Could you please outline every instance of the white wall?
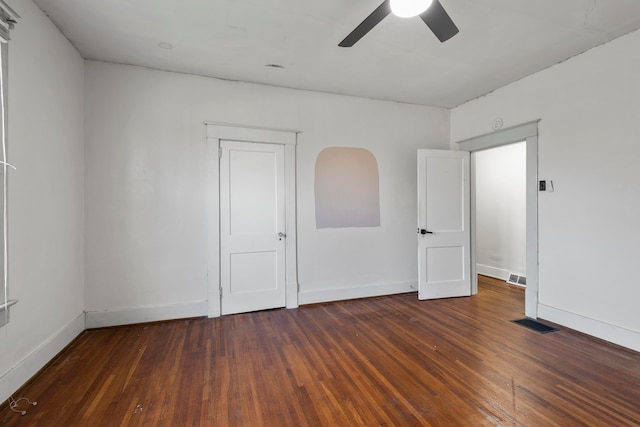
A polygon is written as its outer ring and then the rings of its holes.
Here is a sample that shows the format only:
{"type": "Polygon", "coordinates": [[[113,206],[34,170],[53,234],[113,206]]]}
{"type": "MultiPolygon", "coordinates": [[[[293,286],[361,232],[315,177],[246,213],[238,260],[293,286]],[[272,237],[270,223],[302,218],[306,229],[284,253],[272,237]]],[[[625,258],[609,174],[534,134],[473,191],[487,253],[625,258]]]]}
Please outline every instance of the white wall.
{"type": "Polygon", "coordinates": [[[478,273],[506,280],[510,271],[524,276],[526,272],[526,142],[520,142],[473,153],[475,161],[476,213],[476,260],[478,273]]]}
{"type": "Polygon", "coordinates": [[[504,119],[505,127],[539,119],[539,178],[554,180],[555,193],[539,193],[539,316],[635,349],[640,351],[640,318],[637,313],[640,293],[635,266],[640,258],[640,233],[640,191],[638,112],[640,108],[640,32],[635,32],[491,93],[452,110],[451,123],[452,146],[459,140],[490,132],[492,120],[499,117],[504,119]]]}
{"type": "Polygon", "coordinates": [[[181,309],[183,315],[201,315],[207,295],[207,226],[213,226],[206,216],[206,156],[205,121],[298,130],[297,165],[298,265],[301,303],[405,291],[417,283],[416,238],[416,148],[447,148],[449,143],[449,111],[441,109],[294,90],[150,70],[143,68],[90,61],[86,62],[86,306],[88,324],[118,323],[126,319],[154,319],[181,309]],[[377,158],[380,175],[381,227],[316,230],[314,204],[314,164],[319,151],[330,146],[362,147],[371,151],[377,158]]]}
{"type": "Polygon", "coordinates": [[[20,386],[84,328],[83,245],[83,97],[84,64],[80,55],[31,1],[9,1],[11,7],[22,17],[11,34],[12,39],[9,48],[9,140],[8,157],[18,170],[9,172],[8,206],[9,230],[9,297],[20,301],[11,310],[10,323],[0,330],[0,402],[4,400],[20,386]]]}

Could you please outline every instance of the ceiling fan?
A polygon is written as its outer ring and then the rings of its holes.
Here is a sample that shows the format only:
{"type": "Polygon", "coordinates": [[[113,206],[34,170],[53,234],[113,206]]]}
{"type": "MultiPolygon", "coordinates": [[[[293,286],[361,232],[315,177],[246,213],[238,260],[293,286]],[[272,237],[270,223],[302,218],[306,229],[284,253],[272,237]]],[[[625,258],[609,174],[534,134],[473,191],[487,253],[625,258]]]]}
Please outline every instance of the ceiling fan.
{"type": "Polygon", "coordinates": [[[444,42],[460,32],[438,0],[386,0],[379,6],[352,31],[343,41],[339,43],[339,47],[351,47],[387,16],[391,13],[397,16],[404,17],[410,17],[419,16],[441,42],[444,42]]]}

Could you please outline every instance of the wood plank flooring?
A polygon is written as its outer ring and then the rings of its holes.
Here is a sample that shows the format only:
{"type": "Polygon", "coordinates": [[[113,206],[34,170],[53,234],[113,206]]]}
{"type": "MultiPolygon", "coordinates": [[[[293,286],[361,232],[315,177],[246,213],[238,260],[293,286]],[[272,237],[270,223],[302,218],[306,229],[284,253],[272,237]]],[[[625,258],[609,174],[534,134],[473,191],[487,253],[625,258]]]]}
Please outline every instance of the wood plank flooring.
{"type": "Polygon", "coordinates": [[[415,294],[409,294],[306,306],[293,310],[275,310],[210,319],[202,318],[86,331],[14,396],[27,396],[39,403],[34,408],[22,402],[20,407],[29,410],[25,417],[10,411],[6,403],[0,411],[1,426],[422,426],[640,426],[640,354],[564,329],[544,336],[509,321],[523,316],[523,291],[489,278],[481,278],[479,294],[474,297],[419,302],[415,294]]]}

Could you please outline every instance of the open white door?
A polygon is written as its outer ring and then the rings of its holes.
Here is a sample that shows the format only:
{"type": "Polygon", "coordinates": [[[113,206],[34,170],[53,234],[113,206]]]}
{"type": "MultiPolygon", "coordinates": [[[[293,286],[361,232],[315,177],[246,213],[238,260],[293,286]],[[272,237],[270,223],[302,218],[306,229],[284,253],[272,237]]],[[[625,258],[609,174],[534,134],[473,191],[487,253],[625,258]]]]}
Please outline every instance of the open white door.
{"type": "Polygon", "coordinates": [[[285,307],[285,254],[286,234],[284,146],[275,144],[254,143],[220,140],[220,197],[221,297],[221,314],[229,314],[285,307]]]}
{"type": "Polygon", "coordinates": [[[470,257],[470,175],[469,152],[440,150],[418,150],[418,254],[419,270],[418,299],[429,299],[466,296],[471,296],[470,257]]]}

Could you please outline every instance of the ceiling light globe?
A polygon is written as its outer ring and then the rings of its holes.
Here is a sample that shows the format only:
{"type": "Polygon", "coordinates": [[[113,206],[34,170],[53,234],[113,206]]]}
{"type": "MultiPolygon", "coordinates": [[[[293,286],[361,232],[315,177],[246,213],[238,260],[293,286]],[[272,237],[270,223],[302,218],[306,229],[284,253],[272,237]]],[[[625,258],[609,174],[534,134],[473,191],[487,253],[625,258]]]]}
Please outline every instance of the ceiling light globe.
{"type": "Polygon", "coordinates": [[[408,17],[413,17],[419,15],[428,9],[431,4],[433,0],[390,0],[390,7],[393,14],[399,17],[407,18],[408,17]]]}

